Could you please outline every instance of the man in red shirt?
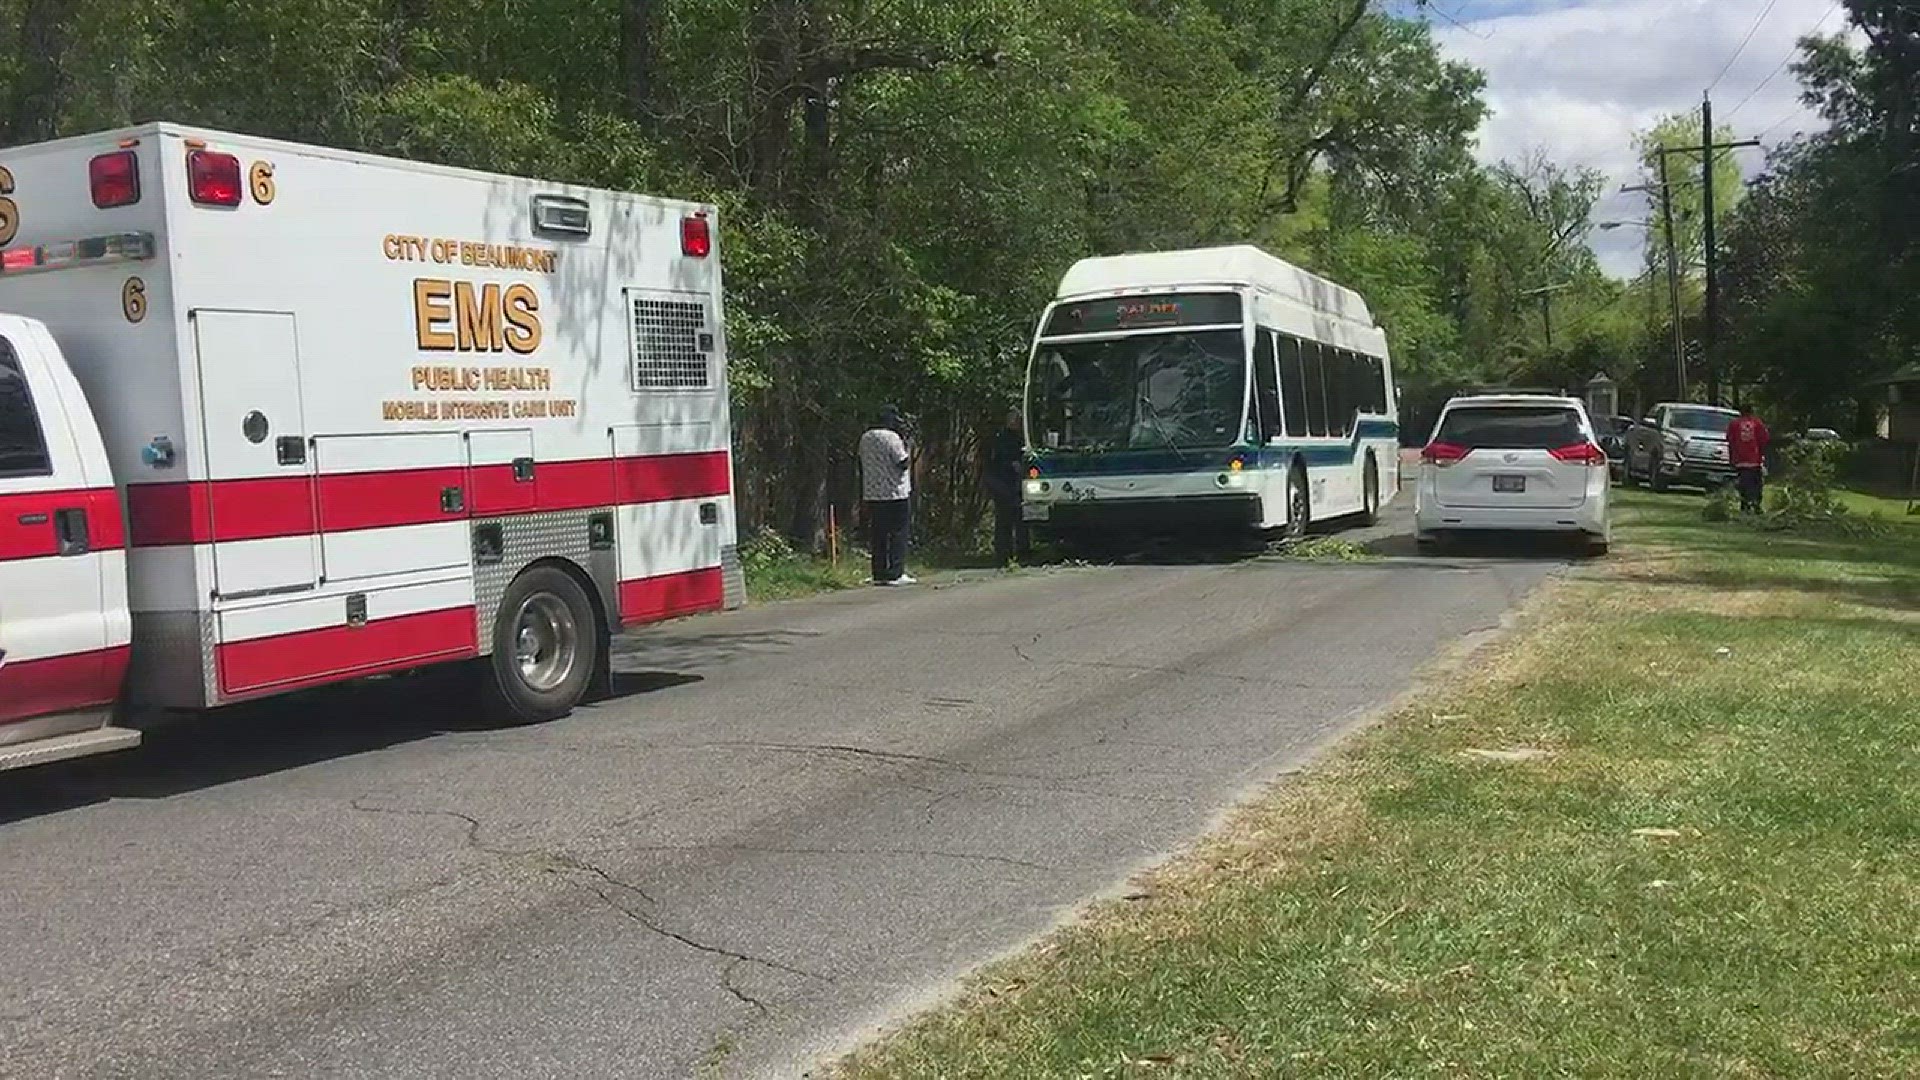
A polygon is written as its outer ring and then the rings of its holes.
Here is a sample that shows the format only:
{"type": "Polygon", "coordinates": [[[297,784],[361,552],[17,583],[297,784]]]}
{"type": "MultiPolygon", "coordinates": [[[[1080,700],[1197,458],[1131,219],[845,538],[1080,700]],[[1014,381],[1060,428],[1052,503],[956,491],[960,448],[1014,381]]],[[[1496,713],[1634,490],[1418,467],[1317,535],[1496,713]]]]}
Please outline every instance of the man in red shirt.
{"type": "Polygon", "coordinates": [[[1764,423],[1755,415],[1751,404],[1742,406],[1740,416],[1730,422],[1727,431],[1730,462],[1735,468],[1742,512],[1757,513],[1761,511],[1765,458],[1771,436],[1764,423]]]}

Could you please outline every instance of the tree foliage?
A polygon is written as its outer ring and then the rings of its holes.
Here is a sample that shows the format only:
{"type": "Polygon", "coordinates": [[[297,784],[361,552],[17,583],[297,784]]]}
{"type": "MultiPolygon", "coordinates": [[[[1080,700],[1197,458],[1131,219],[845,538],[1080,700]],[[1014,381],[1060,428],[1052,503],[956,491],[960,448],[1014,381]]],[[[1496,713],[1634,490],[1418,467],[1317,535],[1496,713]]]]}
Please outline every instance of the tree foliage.
{"type": "Polygon", "coordinates": [[[973,437],[1017,391],[1033,320],[1068,264],[1093,253],[1250,240],[1363,290],[1389,331],[1403,379],[1413,385],[1544,377],[1590,363],[1611,290],[1580,243],[1599,185],[1539,158],[1487,170],[1471,160],[1471,139],[1485,113],[1480,73],[1440,56],[1423,23],[1394,17],[1375,0],[686,0],[337,0],[0,0],[0,137],[13,143],[159,118],[600,186],[709,198],[722,206],[743,519],[809,539],[827,502],[850,499],[850,445],[877,405],[893,400],[920,418],[923,479],[935,528],[965,533],[980,509],[971,479],[973,437]],[[1566,310],[1550,350],[1533,289],[1566,284],[1548,303],[1566,310]]]}
{"type": "Polygon", "coordinates": [[[1920,13],[1910,4],[1879,0],[1846,0],[1847,13],[1867,44],[1856,49],[1843,34],[1803,40],[1797,70],[1805,97],[1830,123],[1828,131],[1778,148],[1729,223],[1724,253],[1730,352],[1736,377],[1796,421],[1846,427],[1855,421],[1847,406],[1862,404],[1864,384],[1913,359],[1920,344],[1920,118],[1912,89],[1920,83],[1920,13]]]}

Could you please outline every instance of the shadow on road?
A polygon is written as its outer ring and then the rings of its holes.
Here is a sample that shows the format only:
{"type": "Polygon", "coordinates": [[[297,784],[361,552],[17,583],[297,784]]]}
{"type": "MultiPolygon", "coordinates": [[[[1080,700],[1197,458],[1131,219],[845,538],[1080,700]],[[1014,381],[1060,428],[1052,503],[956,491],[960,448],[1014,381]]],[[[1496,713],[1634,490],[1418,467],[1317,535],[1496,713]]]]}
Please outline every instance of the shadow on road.
{"type": "Polygon", "coordinates": [[[1529,532],[1489,532],[1447,538],[1431,550],[1420,548],[1411,532],[1384,537],[1364,545],[1370,553],[1383,557],[1402,558],[1468,558],[1485,561],[1525,561],[1583,559],[1590,557],[1584,537],[1568,537],[1560,534],[1529,532]]]}
{"type": "MultiPolygon", "coordinates": [[[[470,683],[456,671],[430,671],[404,677],[369,681],[170,719],[146,731],[141,747],[126,752],[8,773],[0,782],[0,825],[114,799],[161,799],[327,761],[372,752],[451,733],[498,729],[477,705],[470,683]]],[[[615,671],[610,694],[594,699],[584,709],[700,681],[701,676],[657,671],[615,671]]]]}

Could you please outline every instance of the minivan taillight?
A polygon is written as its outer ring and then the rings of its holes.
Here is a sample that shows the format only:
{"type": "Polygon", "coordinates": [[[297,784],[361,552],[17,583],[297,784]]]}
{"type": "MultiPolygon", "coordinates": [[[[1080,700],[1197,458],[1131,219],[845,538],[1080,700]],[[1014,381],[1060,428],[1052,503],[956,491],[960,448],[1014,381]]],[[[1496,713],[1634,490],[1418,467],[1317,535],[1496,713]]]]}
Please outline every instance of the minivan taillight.
{"type": "Polygon", "coordinates": [[[1444,467],[1462,461],[1470,452],[1469,448],[1454,444],[1439,442],[1434,442],[1425,447],[1422,452],[1423,463],[1444,467]]]}
{"type": "Polygon", "coordinates": [[[1557,460],[1568,463],[1577,463],[1592,466],[1604,466],[1608,464],[1608,457],[1602,448],[1590,442],[1586,442],[1553,449],[1548,452],[1557,460]]]}
{"type": "Polygon", "coordinates": [[[201,205],[225,207],[238,207],[242,200],[241,170],[238,158],[232,155],[203,150],[193,150],[188,154],[189,192],[192,201],[201,205]]]}
{"type": "Polygon", "coordinates": [[[712,248],[712,239],[710,221],[703,213],[683,218],[681,225],[682,252],[684,256],[695,258],[705,258],[710,255],[712,248]]]}
{"type": "Polygon", "coordinates": [[[137,153],[131,150],[121,150],[93,157],[89,164],[89,179],[91,198],[96,208],[107,209],[132,205],[139,201],[141,195],[137,153]]]}

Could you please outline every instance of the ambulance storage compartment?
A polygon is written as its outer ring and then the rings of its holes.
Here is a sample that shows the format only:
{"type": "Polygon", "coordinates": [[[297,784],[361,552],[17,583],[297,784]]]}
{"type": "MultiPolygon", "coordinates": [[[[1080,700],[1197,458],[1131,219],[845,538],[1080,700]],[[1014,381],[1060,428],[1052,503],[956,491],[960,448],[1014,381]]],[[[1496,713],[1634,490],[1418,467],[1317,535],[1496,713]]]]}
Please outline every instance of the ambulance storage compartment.
{"type": "Polygon", "coordinates": [[[126,746],[139,738],[111,718],[148,709],[199,709],[442,662],[472,662],[495,713],[520,722],[563,716],[608,670],[608,637],[619,627],[739,604],[717,225],[711,207],[162,125],[0,151],[0,682],[0,769],[126,746]]]}

